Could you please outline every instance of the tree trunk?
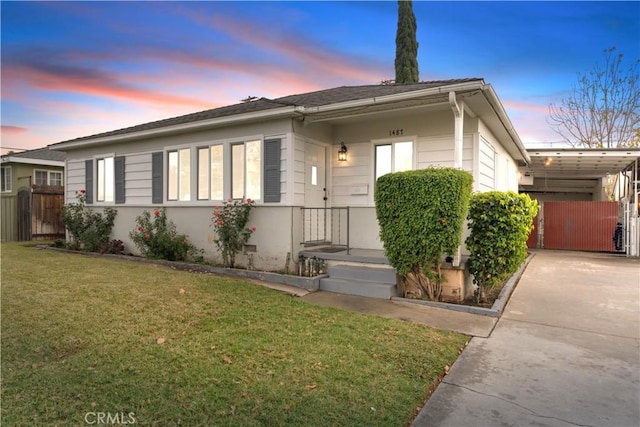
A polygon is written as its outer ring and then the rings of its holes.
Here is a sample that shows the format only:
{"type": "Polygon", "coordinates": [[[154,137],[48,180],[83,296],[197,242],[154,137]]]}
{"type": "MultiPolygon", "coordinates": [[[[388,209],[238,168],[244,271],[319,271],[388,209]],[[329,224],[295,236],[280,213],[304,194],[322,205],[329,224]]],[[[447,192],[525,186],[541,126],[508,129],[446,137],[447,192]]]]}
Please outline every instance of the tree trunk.
{"type": "Polygon", "coordinates": [[[438,264],[435,268],[436,277],[432,280],[424,271],[421,266],[414,266],[411,272],[407,274],[401,286],[401,290],[405,298],[420,299],[425,295],[432,301],[439,301],[441,297],[442,287],[440,278],[441,276],[441,272],[438,264]]]}

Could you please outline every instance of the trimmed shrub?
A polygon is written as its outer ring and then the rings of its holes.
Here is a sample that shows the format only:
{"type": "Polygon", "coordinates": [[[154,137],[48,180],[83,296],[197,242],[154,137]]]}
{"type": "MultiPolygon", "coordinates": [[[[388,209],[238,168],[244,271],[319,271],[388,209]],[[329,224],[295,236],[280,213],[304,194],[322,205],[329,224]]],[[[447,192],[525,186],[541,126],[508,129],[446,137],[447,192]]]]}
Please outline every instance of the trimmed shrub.
{"type": "Polygon", "coordinates": [[[80,190],[76,195],[76,202],[65,205],[62,211],[62,220],[65,227],[69,233],[70,240],[66,246],[70,249],[82,250],[92,252],[98,251],[101,246],[107,244],[112,230],[117,213],[116,209],[109,207],[104,208],[102,213],[92,211],[86,207],[86,190],[80,190]]]}
{"type": "Polygon", "coordinates": [[[444,254],[453,254],[461,243],[463,222],[466,218],[473,179],[471,173],[453,168],[428,168],[428,169],[391,173],[378,178],[375,193],[376,212],[380,228],[380,237],[383,243],[387,257],[402,279],[400,286],[405,297],[421,298],[426,295],[430,300],[440,300],[442,277],[440,270],[441,260],[444,254]]]}
{"type": "Polygon", "coordinates": [[[491,289],[517,270],[527,256],[527,239],[533,227],[533,220],[538,211],[538,203],[527,195],[510,192],[491,191],[472,195],[468,216],[470,233],[465,242],[470,254],[468,262],[469,271],[474,277],[474,282],[478,287],[476,294],[478,302],[483,301],[485,296],[491,289]]]}
{"type": "Polygon", "coordinates": [[[145,210],[141,215],[136,218],[136,228],[129,235],[131,239],[143,256],[153,259],[163,259],[173,261],[202,261],[202,251],[197,249],[193,244],[189,242],[189,238],[185,235],[178,234],[174,223],[168,220],[166,215],[165,208],[154,209],[152,214],[145,210]]]}

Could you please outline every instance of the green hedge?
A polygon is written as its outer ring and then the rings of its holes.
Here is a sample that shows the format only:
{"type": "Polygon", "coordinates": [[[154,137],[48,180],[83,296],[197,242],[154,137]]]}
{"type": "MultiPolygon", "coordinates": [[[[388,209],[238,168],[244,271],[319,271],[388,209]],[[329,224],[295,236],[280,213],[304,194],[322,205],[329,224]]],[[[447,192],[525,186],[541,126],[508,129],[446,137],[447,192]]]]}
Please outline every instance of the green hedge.
{"type": "Polygon", "coordinates": [[[439,299],[441,278],[439,267],[443,254],[453,254],[461,243],[462,227],[467,214],[473,179],[471,173],[453,168],[430,168],[426,169],[393,173],[382,176],[378,179],[375,191],[376,212],[380,228],[380,237],[383,243],[387,257],[402,279],[414,279],[430,299],[439,299]]]}
{"type": "Polygon", "coordinates": [[[538,211],[538,203],[527,195],[513,192],[492,192],[472,194],[468,216],[470,233],[465,242],[470,254],[467,264],[471,273],[474,277],[474,283],[478,285],[477,299],[482,301],[484,294],[518,269],[527,256],[527,239],[533,227],[533,219],[538,211]]]}

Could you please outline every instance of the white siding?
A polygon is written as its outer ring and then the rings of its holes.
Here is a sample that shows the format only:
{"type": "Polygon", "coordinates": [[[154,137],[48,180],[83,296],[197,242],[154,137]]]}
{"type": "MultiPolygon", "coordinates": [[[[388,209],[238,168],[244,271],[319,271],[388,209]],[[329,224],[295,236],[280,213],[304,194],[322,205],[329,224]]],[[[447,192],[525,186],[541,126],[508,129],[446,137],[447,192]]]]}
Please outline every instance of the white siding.
{"type": "MultiPolygon", "coordinates": [[[[347,161],[343,162],[338,161],[336,156],[332,156],[331,162],[332,166],[332,193],[331,198],[333,206],[366,206],[371,204],[373,192],[371,186],[373,171],[372,163],[373,153],[373,143],[360,143],[358,144],[349,144],[348,151],[347,161]]],[[[337,152],[337,147],[331,152],[337,152]]]]}
{"type": "Polygon", "coordinates": [[[479,161],[479,165],[478,184],[476,188],[480,191],[490,191],[496,188],[495,183],[496,155],[494,147],[483,137],[480,138],[479,161]]]}
{"type": "Polygon", "coordinates": [[[512,157],[505,149],[501,143],[481,120],[479,124],[480,140],[478,150],[479,159],[477,163],[478,171],[477,180],[481,181],[481,175],[493,175],[493,185],[487,182],[486,178],[482,180],[483,186],[479,186],[479,182],[474,185],[474,189],[478,191],[498,190],[501,191],[518,191],[518,171],[516,162],[512,157]],[[493,171],[487,170],[483,162],[481,154],[483,142],[492,145],[495,155],[495,159],[493,171]]]}
{"type": "Polygon", "coordinates": [[[67,161],[65,169],[66,171],[65,187],[66,191],[65,199],[65,203],[76,202],[76,192],[85,189],[85,160],[74,160],[72,161],[67,161]]]}
{"type": "Polygon", "coordinates": [[[303,206],[305,202],[304,194],[305,190],[305,145],[307,138],[297,135],[294,141],[294,163],[293,167],[294,171],[293,175],[294,179],[293,186],[294,196],[293,205],[303,206]]]}
{"type": "Polygon", "coordinates": [[[125,156],[125,188],[126,204],[134,205],[135,204],[147,204],[151,203],[152,172],[151,153],[143,154],[131,154],[125,156]]]}
{"type": "MultiPolygon", "coordinates": [[[[440,167],[454,167],[454,139],[453,135],[445,135],[447,136],[429,137],[422,137],[418,138],[417,155],[417,169],[422,169],[435,166],[440,167]]],[[[463,140],[463,170],[472,171],[472,159],[473,155],[472,142],[472,135],[464,135],[463,140]]]]}
{"type": "Polygon", "coordinates": [[[287,181],[287,168],[288,156],[291,151],[287,149],[288,147],[288,138],[290,138],[290,134],[281,137],[280,150],[280,201],[285,204],[289,202],[287,196],[288,192],[287,181]]]}

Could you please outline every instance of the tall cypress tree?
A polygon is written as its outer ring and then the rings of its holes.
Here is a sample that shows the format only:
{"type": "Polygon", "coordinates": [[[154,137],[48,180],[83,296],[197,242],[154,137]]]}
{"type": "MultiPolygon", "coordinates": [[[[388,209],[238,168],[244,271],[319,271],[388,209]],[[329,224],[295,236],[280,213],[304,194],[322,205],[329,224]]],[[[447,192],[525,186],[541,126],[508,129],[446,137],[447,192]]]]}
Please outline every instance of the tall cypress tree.
{"type": "Polygon", "coordinates": [[[419,80],[419,75],[417,59],[418,43],[416,39],[416,34],[417,26],[411,0],[398,0],[398,20],[396,37],[395,80],[396,83],[417,83],[419,80]]]}

